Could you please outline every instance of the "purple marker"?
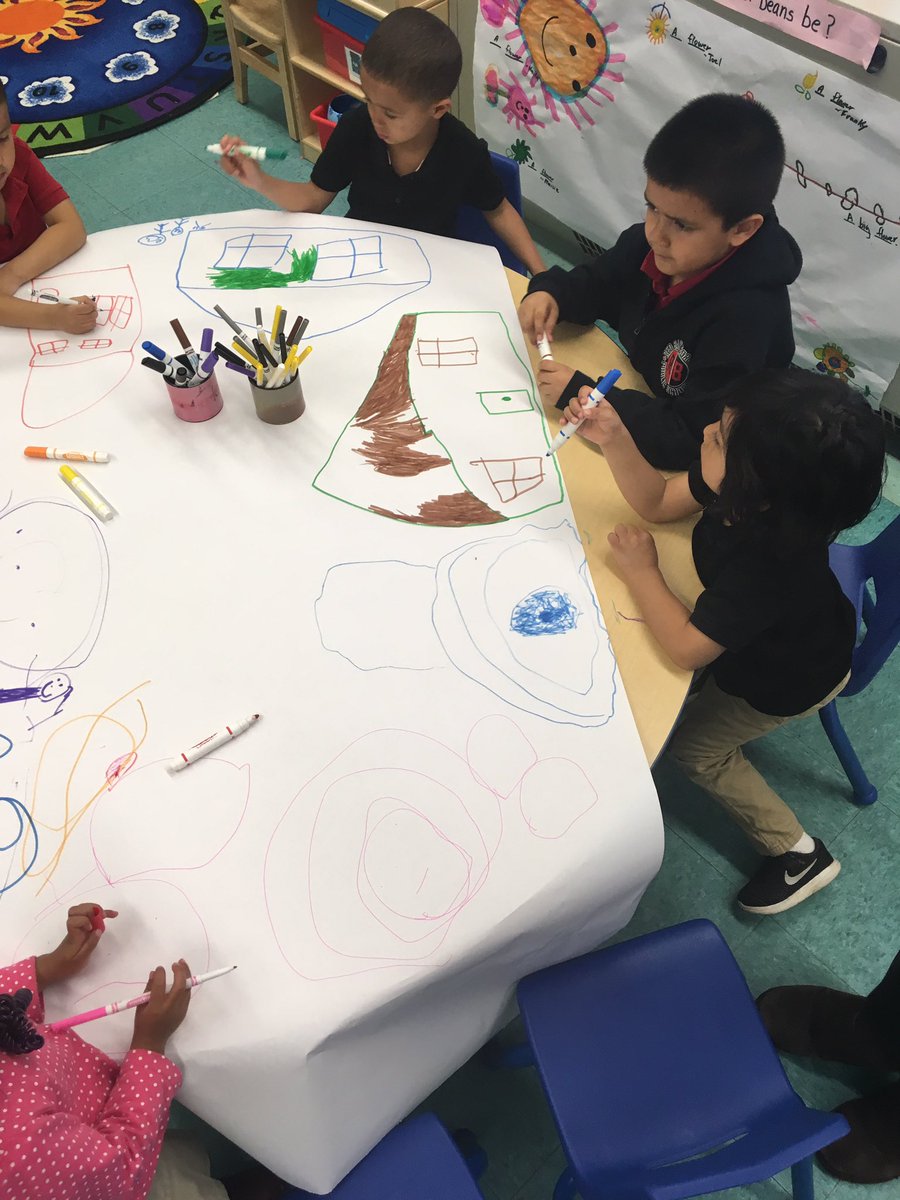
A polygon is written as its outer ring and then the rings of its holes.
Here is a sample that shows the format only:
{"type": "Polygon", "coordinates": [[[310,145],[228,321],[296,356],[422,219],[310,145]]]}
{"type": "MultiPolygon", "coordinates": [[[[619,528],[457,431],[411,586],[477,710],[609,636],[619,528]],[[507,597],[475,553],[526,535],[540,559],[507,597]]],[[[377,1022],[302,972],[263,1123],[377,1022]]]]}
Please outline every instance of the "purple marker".
{"type": "Polygon", "coordinates": [[[196,373],[195,382],[202,382],[210,376],[218,363],[218,355],[214,352],[210,353],[196,373]]]}

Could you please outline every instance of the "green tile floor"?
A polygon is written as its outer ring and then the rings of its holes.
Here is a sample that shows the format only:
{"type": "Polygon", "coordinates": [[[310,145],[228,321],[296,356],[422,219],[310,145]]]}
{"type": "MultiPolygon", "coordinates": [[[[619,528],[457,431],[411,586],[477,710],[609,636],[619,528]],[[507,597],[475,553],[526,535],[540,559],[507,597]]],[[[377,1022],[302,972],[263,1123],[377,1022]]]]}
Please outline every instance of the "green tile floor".
{"type": "MultiPolygon", "coordinates": [[[[876,983],[900,944],[897,915],[900,908],[900,655],[896,653],[864,696],[840,703],[844,723],[881,794],[875,807],[859,810],[850,803],[848,786],[816,718],[771,734],[751,752],[756,764],[795,807],[809,830],[823,837],[844,866],[835,884],[794,911],[770,919],[739,914],[732,896],[755,860],[738,833],[712,803],[663,759],[654,770],[667,830],[664,863],[622,938],[701,915],[713,919],[723,931],[755,992],[779,983],[819,983],[865,991],[876,983]]],[[[204,147],[230,131],[249,141],[292,152],[284,171],[305,179],[309,170],[285,132],[279,91],[251,73],[251,108],[238,106],[230,88],[192,113],[145,134],[87,154],[52,158],[47,164],[71,194],[91,232],[117,226],[250,207],[271,207],[224,176],[204,147]]],[[[472,1128],[489,1154],[490,1164],[481,1184],[486,1200],[548,1200],[563,1161],[553,1126],[533,1071],[493,1072],[472,1060],[443,1085],[427,1103],[452,1127],[472,1128]]],[[[807,1102],[829,1109],[866,1081],[853,1071],[788,1061],[790,1077],[807,1102]]],[[[818,1200],[897,1200],[900,1184],[861,1189],[817,1174],[818,1200]]],[[[865,541],[899,512],[900,472],[894,459],[885,497],[866,523],[844,539],[865,541]]],[[[782,1200],[790,1186],[788,1175],[741,1190],[748,1200],[782,1200]]],[[[221,1165],[238,1160],[234,1148],[217,1144],[215,1157],[221,1165]]],[[[330,212],[347,211],[340,197],[330,212]]],[[[190,1124],[192,1118],[180,1111],[175,1120],[190,1124]]]]}

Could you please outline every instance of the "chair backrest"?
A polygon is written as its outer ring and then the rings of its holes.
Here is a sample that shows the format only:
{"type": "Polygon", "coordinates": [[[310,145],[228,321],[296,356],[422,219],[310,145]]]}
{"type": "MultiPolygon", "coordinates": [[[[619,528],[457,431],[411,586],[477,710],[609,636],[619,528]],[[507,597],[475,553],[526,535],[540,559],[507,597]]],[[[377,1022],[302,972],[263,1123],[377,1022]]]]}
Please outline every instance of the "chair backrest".
{"type": "MultiPolygon", "coordinates": [[[[523,274],[523,264],[493,232],[479,209],[465,204],[459,211],[455,233],[457,238],[475,243],[495,246],[505,266],[523,274]]],[[[518,163],[504,156],[491,151],[490,157],[503,186],[506,198],[515,210],[521,215],[522,207],[521,186],[518,163]]]]}
{"type": "Polygon", "coordinates": [[[900,516],[898,516],[870,542],[860,546],[831,545],[829,555],[830,564],[842,587],[856,610],[858,626],[865,622],[864,635],[854,651],[850,683],[843,694],[851,696],[861,692],[877,674],[900,640],[900,516]],[[868,588],[870,580],[874,586],[874,600],[868,588]]]}
{"type": "MultiPolygon", "coordinates": [[[[483,1200],[481,1193],[460,1153],[437,1117],[430,1113],[424,1113],[405,1121],[387,1134],[362,1162],[329,1194],[330,1200],[483,1200]]],[[[282,1200],[317,1200],[312,1194],[299,1190],[291,1190],[282,1200]]]]}
{"type": "Polygon", "coordinates": [[[803,1107],[789,1084],[736,961],[718,929],[710,921],[698,920],[665,929],[548,969],[521,981],[518,990],[519,1005],[554,1114],[569,1146],[587,1146],[583,1177],[615,1172],[627,1164],[660,1165],[702,1154],[743,1135],[762,1113],[803,1107]]]}

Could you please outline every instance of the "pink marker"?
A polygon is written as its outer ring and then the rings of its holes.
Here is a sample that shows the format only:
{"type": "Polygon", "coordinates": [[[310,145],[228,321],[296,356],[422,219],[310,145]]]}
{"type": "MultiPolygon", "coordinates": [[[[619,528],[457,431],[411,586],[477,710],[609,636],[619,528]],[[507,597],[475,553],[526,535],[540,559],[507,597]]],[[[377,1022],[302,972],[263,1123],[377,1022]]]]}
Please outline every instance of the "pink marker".
{"type": "Polygon", "coordinates": [[[103,915],[103,909],[98,906],[94,906],[91,916],[91,923],[92,931],[96,931],[105,932],[105,923],[103,915]]]}
{"type": "MultiPolygon", "coordinates": [[[[144,1005],[151,999],[151,994],[148,992],[131,999],[117,1002],[72,1016],[50,1024],[47,1028],[52,1032],[60,1031],[123,1011],[144,1005]]],[[[189,977],[185,984],[188,989],[231,972],[236,969],[235,965],[189,977]]]]}

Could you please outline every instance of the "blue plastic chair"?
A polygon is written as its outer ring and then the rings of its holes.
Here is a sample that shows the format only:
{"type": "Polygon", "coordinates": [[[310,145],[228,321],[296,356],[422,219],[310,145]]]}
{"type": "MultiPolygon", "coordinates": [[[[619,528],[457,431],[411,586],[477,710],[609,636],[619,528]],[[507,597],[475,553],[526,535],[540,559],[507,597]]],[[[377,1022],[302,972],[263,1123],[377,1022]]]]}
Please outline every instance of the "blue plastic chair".
{"type": "MultiPolygon", "coordinates": [[[[455,236],[459,239],[480,244],[494,246],[498,251],[505,267],[524,274],[525,268],[521,262],[493,232],[484,217],[482,211],[473,206],[465,205],[459,209],[455,236]]],[[[502,183],[506,198],[520,215],[522,211],[521,187],[518,163],[510,159],[491,151],[490,156],[494,167],[502,183]]]]}
{"type": "MultiPolygon", "coordinates": [[[[864,690],[882,667],[900,640],[900,517],[896,517],[876,538],[862,546],[831,545],[829,556],[830,564],[844,591],[856,608],[858,632],[864,624],[865,631],[854,652],[850,681],[840,696],[851,697],[864,690]],[[869,585],[870,579],[874,585],[874,598],[869,585]]],[[[840,721],[835,700],[818,711],[820,720],[853,789],[853,801],[859,805],[869,805],[877,799],[877,790],[868,778],[840,721]]]]}
{"type": "MultiPolygon", "coordinates": [[[[391,1131],[349,1175],[327,1196],[332,1200],[484,1200],[457,1146],[434,1114],[426,1113],[408,1120],[391,1131]]],[[[302,1189],[292,1189],[284,1195],[283,1200],[324,1200],[302,1189]]]]}
{"type": "Polygon", "coordinates": [[[809,1109],[791,1088],[736,961],[715,924],[697,919],[537,972],[517,987],[520,1010],[569,1165],[555,1187],[554,1200],[570,1200],[577,1191],[584,1200],[673,1200],[760,1181],[791,1165],[795,1200],[813,1200],[812,1155],[849,1131],[844,1117],[809,1109]]]}

